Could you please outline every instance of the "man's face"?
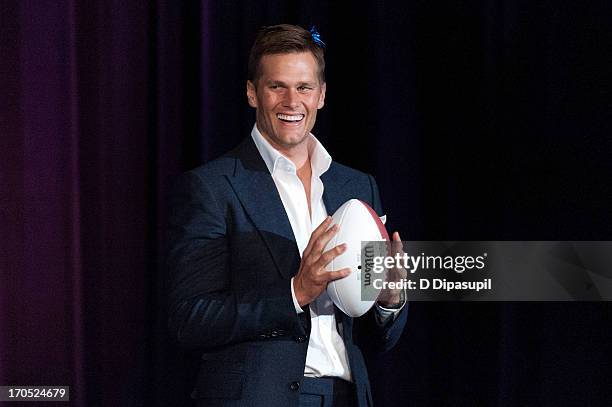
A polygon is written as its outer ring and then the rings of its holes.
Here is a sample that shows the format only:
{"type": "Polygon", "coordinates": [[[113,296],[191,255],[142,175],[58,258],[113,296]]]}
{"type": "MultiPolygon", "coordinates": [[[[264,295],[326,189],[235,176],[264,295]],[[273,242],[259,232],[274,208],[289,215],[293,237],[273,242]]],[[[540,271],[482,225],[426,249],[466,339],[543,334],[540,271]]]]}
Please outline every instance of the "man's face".
{"type": "Polygon", "coordinates": [[[320,83],[318,73],[318,65],[313,55],[309,52],[267,55],[263,56],[260,62],[260,70],[261,74],[257,82],[257,88],[251,81],[247,81],[247,95],[250,106],[256,108],[256,116],[258,129],[262,134],[275,148],[283,150],[290,149],[303,143],[314,126],[316,119],[317,110],[323,107],[325,95],[325,83],[320,83]]]}

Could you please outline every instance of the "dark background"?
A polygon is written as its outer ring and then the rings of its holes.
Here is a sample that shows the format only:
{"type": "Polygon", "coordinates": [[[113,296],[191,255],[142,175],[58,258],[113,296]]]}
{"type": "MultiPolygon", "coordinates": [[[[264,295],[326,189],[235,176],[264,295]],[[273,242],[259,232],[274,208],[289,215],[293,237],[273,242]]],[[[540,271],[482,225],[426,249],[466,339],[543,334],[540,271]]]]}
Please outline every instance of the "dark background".
{"type": "MultiPolygon", "coordinates": [[[[61,0],[42,2],[1,0],[0,17],[0,222],[2,240],[0,288],[0,385],[71,385],[73,406],[179,406],[186,402],[198,357],[178,351],[166,335],[163,306],[163,234],[167,195],[175,176],[226,151],[247,136],[255,118],[245,101],[246,57],[258,26],[285,22],[317,26],[327,44],[327,99],[314,131],[336,160],[376,175],[392,230],[399,229],[404,240],[612,240],[612,139],[612,7],[608,1],[510,1],[302,2],[61,0]]],[[[377,405],[443,406],[608,405],[612,402],[612,306],[608,303],[412,303],[406,333],[393,353],[369,363],[377,405]]]]}

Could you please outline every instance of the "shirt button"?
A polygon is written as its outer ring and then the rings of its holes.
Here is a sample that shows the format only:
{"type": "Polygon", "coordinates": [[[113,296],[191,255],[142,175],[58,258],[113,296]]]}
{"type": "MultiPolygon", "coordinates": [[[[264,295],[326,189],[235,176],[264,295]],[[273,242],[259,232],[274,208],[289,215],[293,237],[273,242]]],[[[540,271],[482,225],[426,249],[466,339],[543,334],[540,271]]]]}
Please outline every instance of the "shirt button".
{"type": "Polygon", "coordinates": [[[297,381],[295,381],[290,384],[290,389],[293,391],[297,391],[299,389],[300,385],[301,384],[297,381]]]}
{"type": "Polygon", "coordinates": [[[296,340],[298,343],[302,343],[306,341],[306,337],[302,335],[301,335],[297,337],[296,340]]]}

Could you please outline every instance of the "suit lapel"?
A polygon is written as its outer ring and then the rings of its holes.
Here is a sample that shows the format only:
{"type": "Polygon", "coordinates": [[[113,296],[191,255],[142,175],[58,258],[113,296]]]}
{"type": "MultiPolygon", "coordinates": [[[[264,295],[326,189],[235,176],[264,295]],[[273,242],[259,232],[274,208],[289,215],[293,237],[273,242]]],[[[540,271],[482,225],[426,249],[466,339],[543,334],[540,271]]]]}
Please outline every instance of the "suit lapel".
{"type": "Polygon", "coordinates": [[[321,179],[324,185],[323,200],[328,214],[332,216],[338,208],[348,200],[355,197],[351,195],[350,184],[350,178],[344,177],[337,169],[337,167],[333,162],[328,171],[321,175],[321,179]]]}
{"type": "Polygon", "coordinates": [[[227,177],[242,205],[255,227],[259,232],[269,251],[279,272],[286,278],[290,278],[298,271],[289,266],[295,263],[295,255],[298,259],[297,264],[299,264],[299,254],[291,226],[280,197],[273,180],[264,162],[250,137],[229,155],[235,157],[237,163],[233,177],[227,177]]]}

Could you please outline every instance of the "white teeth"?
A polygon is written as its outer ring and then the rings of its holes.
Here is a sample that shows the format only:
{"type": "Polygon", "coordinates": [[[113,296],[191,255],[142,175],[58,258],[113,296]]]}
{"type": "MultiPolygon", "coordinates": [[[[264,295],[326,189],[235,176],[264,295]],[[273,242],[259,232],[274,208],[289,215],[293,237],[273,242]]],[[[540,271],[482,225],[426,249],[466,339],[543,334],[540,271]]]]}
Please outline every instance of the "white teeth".
{"type": "Polygon", "coordinates": [[[277,118],[287,121],[298,121],[302,120],[304,116],[303,114],[293,115],[277,114],[277,118]]]}

